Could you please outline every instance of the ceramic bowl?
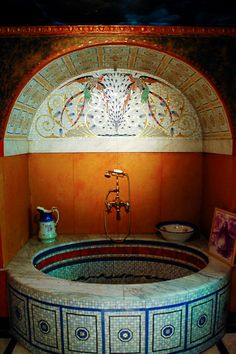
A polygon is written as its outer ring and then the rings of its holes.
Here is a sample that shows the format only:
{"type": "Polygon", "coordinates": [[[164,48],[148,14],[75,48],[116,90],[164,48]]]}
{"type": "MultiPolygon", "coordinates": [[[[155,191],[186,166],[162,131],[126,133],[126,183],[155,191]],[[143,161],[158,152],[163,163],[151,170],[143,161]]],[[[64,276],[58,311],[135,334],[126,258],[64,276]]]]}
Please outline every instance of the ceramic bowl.
{"type": "Polygon", "coordinates": [[[157,229],[161,234],[163,238],[169,241],[180,242],[184,242],[188,240],[195,232],[197,228],[196,227],[196,226],[188,222],[182,221],[166,221],[160,223],[156,225],[157,229]]]}

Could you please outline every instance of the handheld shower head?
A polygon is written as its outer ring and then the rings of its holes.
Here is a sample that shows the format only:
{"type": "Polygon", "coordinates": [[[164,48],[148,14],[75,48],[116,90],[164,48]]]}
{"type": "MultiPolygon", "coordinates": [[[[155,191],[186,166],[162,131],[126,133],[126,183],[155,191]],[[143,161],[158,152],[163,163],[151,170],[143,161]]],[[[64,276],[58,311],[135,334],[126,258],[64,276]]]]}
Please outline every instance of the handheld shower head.
{"type": "Polygon", "coordinates": [[[112,176],[122,177],[126,175],[126,174],[123,170],[117,169],[113,169],[115,170],[107,170],[104,175],[105,177],[110,178],[112,176]]]}
{"type": "Polygon", "coordinates": [[[114,169],[112,172],[117,175],[124,175],[125,173],[124,174],[123,170],[118,169],[114,169]]]}

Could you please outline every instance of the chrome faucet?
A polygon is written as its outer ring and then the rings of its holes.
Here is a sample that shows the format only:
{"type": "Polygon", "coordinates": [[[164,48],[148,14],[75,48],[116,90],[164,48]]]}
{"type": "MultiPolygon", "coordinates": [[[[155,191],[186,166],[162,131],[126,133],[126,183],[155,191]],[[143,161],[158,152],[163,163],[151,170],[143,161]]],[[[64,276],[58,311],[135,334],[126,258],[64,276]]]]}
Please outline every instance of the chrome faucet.
{"type": "Polygon", "coordinates": [[[128,175],[121,170],[115,169],[113,170],[109,170],[105,172],[105,177],[110,178],[111,176],[115,176],[116,178],[116,188],[109,190],[106,196],[105,201],[106,210],[109,214],[114,207],[116,210],[116,219],[120,221],[120,213],[121,207],[124,207],[126,212],[128,212],[130,208],[130,202],[128,201],[122,201],[120,197],[119,178],[120,177],[124,177],[124,176],[128,177],[128,175]],[[115,193],[116,194],[114,200],[108,202],[108,198],[111,193],[115,193]]]}
{"type": "MultiPolygon", "coordinates": [[[[107,215],[109,215],[112,211],[112,209],[115,209],[116,213],[116,218],[117,222],[119,222],[121,218],[120,216],[121,208],[124,208],[125,212],[129,214],[128,217],[128,229],[127,233],[123,239],[121,240],[124,241],[130,233],[131,226],[130,207],[130,183],[128,174],[123,171],[119,169],[116,169],[112,170],[107,170],[105,173],[105,177],[109,178],[113,176],[116,178],[116,185],[114,189],[110,189],[107,194],[105,198],[104,219],[105,234],[112,240],[115,241],[109,234],[107,230],[107,215]],[[128,200],[125,201],[121,199],[120,194],[119,178],[121,178],[124,177],[127,179],[128,187],[128,200]],[[113,199],[109,199],[110,194],[115,194],[114,198],[113,199]]],[[[117,240],[117,242],[121,242],[119,241],[117,240]]]]}

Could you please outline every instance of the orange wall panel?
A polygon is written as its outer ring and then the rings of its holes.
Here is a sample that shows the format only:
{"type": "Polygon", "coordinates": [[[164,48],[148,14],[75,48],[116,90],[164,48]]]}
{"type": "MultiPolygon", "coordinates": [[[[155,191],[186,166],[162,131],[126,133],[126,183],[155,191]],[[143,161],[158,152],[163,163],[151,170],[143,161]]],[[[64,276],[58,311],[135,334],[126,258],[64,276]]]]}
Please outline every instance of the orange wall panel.
{"type": "MultiPolygon", "coordinates": [[[[77,181],[75,210],[76,220],[76,232],[99,233],[104,233],[103,214],[105,197],[108,191],[115,188],[117,180],[113,177],[108,179],[104,177],[105,170],[117,168],[124,170],[129,174],[131,191],[131,203],[132,233],[153,232],[155,223],[160,205],[158,202],[160,191],[160,175],[157,170],[160,169],[160,157],[154,154],[122,153],[113,153],[101,154],[79,154],[77,157],[75,182],[77,181]]],[[[120,193],[122,200],[128,200],[127,183],[126,177],[119,179],[120,187],[120,193]]],[[[127,216],[124,213],[123,217],[127,216]]],[[[126,228],[124,225],[124,232],[126,228]]]]}
{"type": "Polygon", "coordinates": [[[201,210],[202,226],[204,233],[209,238],[211,227],[214,210],[216,207],[230,211],[234,211],[233,208],[233,193],[235,193],[235,181],[234,168],[236,172],[234,165],[235,158],[233,156],[213,154],[204,154],[203,175],[203,187],[202,208],[201,210]]]}
{"type": "Polygon", "coordinates": [[[107,179],[103,176],[106,170],[116,168],[116,153],[110,153],[104,154],[98,153],[83,153],[75,155],[75,173],[74,177],[75,183],[74,191],[75,199],[75,233],[97,233],[101,234],[104,233],[103,219],[104,205],[104,200],[108,189],[116,187],[114,184],[115,180],[107,179]]]}
{"type": "Polygon", "coordinates": [[[131,193],[131,211],[132,225],[131,229],[134,234],[145,233],[154,233],[156,224],[160,214],[160,201],[161,177],[161,154],[155,153],[127,153],[125,154],[120,154],[119,158],[120,166],[128,172],[130,177],[131,193]]]}
{"type": "Polygon", "coordinates": [[[20,156],[4,157],[3,162],[3,184],[4,204],[3,219],[2,242],[3,261],[5,265],[7,264],[28,239],[29,235],[29,199],[28,176],[28,159],[27,155],[18,155],[20,156]]]}
{"type": "Polygon", "coordinates": [[[74,234],[74,154],[34,154],[29,156],[29,178],[31,201],[31,211],[32,215],[31,218],[32,224],[31,229],[33,234],[38,233],[38,226],[39,214],[36,210],[36,206],[41,206],[47,209],[51,209],[52,205],[58,207],[60,214],[60,219],[57,228],[58,233],[69,234],[74,234]]]}
{"type": "MultiPolygon", "coordinates": [[[[150,233],[155,232],[155,226],[158,221],[166,219],[181,218],[198,223],[201,198],[201,171],[202,155],[198,153],[81,153],[70,154],[62,153],[60,154],[35,154],[29,156],[29,174],[31,199],[32,225],[33,233],[37,233],[38,223],[38,214],[35,208],[39,205],[48,208],[57,205],[61,216],[57,229],[58,233],[70,234],[93,233],[104,234],[104,217],[105,197],[108,191],[115,188],[116,178],[104,178],[105,170],[117,168],[124,170],[130,175],[131,199],[132,233],[150,233]]],[[[128,196],[126,178],[120,178],[121,199],[127,200],[128,196]]],[[[122,225],[123,219],[120,223],[122,229],[127,227],[122,225]]],[[[123,217],[128,216],[124,213],[123,217]]]]}
{"type": "Polygon", "coordinates": [[[202,188],[202,154],[198,153],[166,153],[162,155],[162,184],[160,201],[161,209],[161,214],[160,216],[161,220],[186,220],[198,224],[200,219],[200,205],[202,194],[201,192],[202,188]]]}
{"type": "Polygon", "coordinates": [[[0,290],[0,317],[8,317],[6,274],[4,268],[10,260],[14,257],[18,250],[22,247],[29,237],[29,232],[28,228],[29,224],[29,199],[28,176],[28,158],[25,154],[20,156],[4,157],[0,158],[0,290]]]}

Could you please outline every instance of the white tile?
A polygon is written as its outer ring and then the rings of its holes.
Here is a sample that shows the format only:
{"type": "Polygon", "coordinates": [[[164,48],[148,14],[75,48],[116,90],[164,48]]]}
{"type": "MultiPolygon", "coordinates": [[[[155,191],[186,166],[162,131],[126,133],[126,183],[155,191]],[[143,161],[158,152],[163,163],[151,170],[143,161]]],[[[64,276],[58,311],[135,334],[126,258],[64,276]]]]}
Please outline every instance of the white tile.
{"type": "Polygon", "coordinates": [[[4,156],[8,156],[25,154],[29,152],[28,145],[28,141],[24,139],[5,138],[4,141],[4,156]]]}
{"type": "Polygon", "coordinates": [[[217,139],[204,139],[203,142],[203,150],[204,152],[213,153],[217,153],[229,155],[232,155],[233,144],[233,140],[231,138],[219,139],[221,138],[217,139]]]}
{"type": "Polygon", "coordinates": [[[29,152],[32,153],[57,152],[164,152],[202,152],[202,142],[200,139],[170,138],[155,138],[143,137],[145,138],[137,137],[110,137],[109,139],[105,137],[93,138],[88,138],[75,137],[71,138],[56,138],[33,140],[29,141],[29,152]]]}

